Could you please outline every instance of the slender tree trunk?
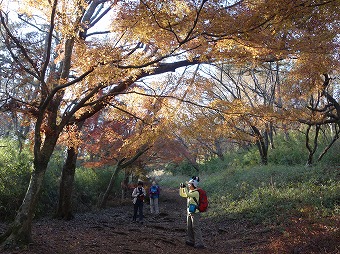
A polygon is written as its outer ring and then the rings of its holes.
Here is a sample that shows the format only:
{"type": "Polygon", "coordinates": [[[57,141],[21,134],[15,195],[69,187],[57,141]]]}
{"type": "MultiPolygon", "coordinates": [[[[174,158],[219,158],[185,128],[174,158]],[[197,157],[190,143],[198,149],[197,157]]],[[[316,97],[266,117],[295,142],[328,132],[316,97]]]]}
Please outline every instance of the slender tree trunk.
{"type": "Polygon", "coordinates": [[[274,138],[274,126],[272,122],[270,122],[269,125],[268,135],[269,137],[271,149],[275,149],[274,138]]]}
{"type": "Polygon", "coordinates": [[[198,163],[194,160],[189,160],[189,163],[193,166],[196,171],[197,175],[198,175],[200,171],[200,167],[198,163]]]}
{"type": "Polygon", "coordinates": [[[110,179],[109,185],[108,185],[106,190],[104,194],[101,199],[98,207],[101,208],[105,208],[108,198],[114,186],[116,180],[119,173],[123,168],[121,163],[118,163],[116,166],[110,179]]]}
{"type": "Polygon", "coordinates": [[[136,153],[132,158],[125,162],[126,158],[124,158],[118,162],[114,171],[112,175],[108,186],[105,192],[98,205],[99,208],[105,208],[110,192],[111,192],[118,175],[121,170],[131,165],[142,155],[150,148],[148,145],[143,145],[136,153]]]}
{"type": "Polygon", "coordinates": [[[335,132],[333,138],[330,142],[326,148],[325,146],[325,148],[319,156],[317,161],[319,162],[328,151],[331,147],[339,138],[339,132],[340,132],[336,127],[335,125],[334,132],[335,132]]]}
{"type": "Polygon", "coordinates": [[[127,195],[129,180],[130,175],[127,172],[127,170],[125,170],[124,180],[121,183],[121,188],[122,194],[121,199],[124,200],[127,196],[125,195],[127,195]]]}
{"type": "Polygon", "coordinates": [[[267,165],[268,163],[268,137],[267,133],[265,133],[265,137],[263,137],[258,128],[254,126],[251,126],[255,134],[257,140],[256,141],[257,146],[260,154],[261,162],[263,165],[267,165]]]}
{"type": "Polygon", "coordinates": [[[320,127],[321,126],[317,125],[316,126],[315,134],[314,139],[312,147],[309,142],[310,138],[309,133],[310,135],[311,125],[309,125],[306,131],[306,147],[309,152],[307,161],[306,166],[311,166],[313,163],[313,158],[317,148],[318,144],[318,138],[320,127]]]}

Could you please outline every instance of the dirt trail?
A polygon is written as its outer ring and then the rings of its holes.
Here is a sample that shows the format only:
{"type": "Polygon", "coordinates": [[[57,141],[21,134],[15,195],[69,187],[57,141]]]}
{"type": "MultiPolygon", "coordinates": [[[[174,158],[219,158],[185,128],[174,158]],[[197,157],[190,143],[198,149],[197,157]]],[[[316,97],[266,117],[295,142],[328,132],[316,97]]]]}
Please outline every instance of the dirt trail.
{"type": "MultiPolygon", "coordinates": [[[[5,251],[4,254],[14,253],[27,254],[85,254],[94,253],[98,254],[115,253],[141,253],[145,254],[150,253],[226,253],[231,254],[238,253],[295,253],[291,252],[279,251],[279,247],[273,246],[273,242],[281,236],[275,230],[236,221],[215,222],[210,219],[202,217],[202,231],[207,249],[198,250],[185,244],[186,226],[186,216],[185,212],[186,200],[178,196],[178,189],[163,188],[160,202],[160,215],[156,217],[152,216],[149,211],[149,204],[145,204],[144,209],[145,217],[144,224],[132,223],[133,208],[130,199],[125,203],[103,210],[89,213],[77,214],[73,220],[69,221],[56,220],[47,218],[33,222],[32,234],[34,241],[26,250],[5,251]]],[[[300,251],[296,253],[320,253],[307,251],[300,251]]],[[[0,225],[0,232],[4,232],[4,224],[0,225]]]]}
{"type": "Polygon", "coordinates": [[[238,250],[242,250],[242,246],[238,246],[238,241],[232,241],[228,240],[230,233],[228,228],[222,226],[214,225],[206,219],[202,218],[202,230],[207,248],[203,250],[198,250],[185,245],[186,225],[186,216],[185,212],[186,200],[178,196],[178,189],[172,189],[166,188],[162,190],[160,202],[160,214],[156,217],[150,214],[148,202],[145,204],[144,209],[145,218],[143,226],[137,223],[132,223],[132,218],[133,208],[130,200],[123,204],[103,210],[89,213],[77,214],[73,220],[69,221],[65,221],[46,218],[33,222],[32,234],[34,241],[26,250],[5,251],[4,254],[14,253],[37,254],[52,254],[98,253],[102,254],[107,253],[194,253],[234,253],[232,245],[236,245],[238,250]]]}

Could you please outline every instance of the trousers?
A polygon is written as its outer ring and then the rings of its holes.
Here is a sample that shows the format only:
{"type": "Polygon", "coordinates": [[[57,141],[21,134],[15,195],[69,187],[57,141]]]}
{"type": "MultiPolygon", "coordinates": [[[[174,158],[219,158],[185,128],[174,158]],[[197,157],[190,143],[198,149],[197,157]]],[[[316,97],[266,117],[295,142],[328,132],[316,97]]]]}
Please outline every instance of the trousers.
{"type": "Polygon", "coordinates": [[[143,202],[138,200],[137,201],[134,205],[134,208],[133,221],[136,221],[137,217],[137,213],[138,213],[138,217],[140,222],[143,222],[144,215],[143,214],[143,202]]]}
{"type": "Polygon", "coordinates": [[[157,198],[150,198],[150,211],[153,215],[153,213],[158,214],[159,214],[159,199],[157,198]]]}
{"type": "Polygon", "coordinates": [[[202,246],[204,245],[203,242],[201,230],[200,225],[200,213],[188,213],[187,218],[187,241],[194,244],[196,246],[202,246]]]}

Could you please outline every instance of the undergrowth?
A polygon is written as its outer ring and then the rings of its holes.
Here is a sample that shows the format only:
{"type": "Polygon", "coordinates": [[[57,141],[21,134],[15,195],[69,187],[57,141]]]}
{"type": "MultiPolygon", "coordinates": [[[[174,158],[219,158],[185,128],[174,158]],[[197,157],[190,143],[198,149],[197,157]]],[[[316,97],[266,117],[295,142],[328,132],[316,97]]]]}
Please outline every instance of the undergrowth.
{"type": "MultiPolygon", "coordinates": [[[[280,224],[285,222],[293,216],[298,217],[307,217],[313,221],[325,217],[340,215],[340,157],[338,153],[340,146],[340,142],[335,143],[333,149],[315,166],[305,167],[307,155],[301,136],[292,136],[288,142],[281,137],[277,137],[277,148],[269,151],[269,165],[260,165],[256,147],[226,154],[223,161],[217,158],[211,160],[201,165],[201,170],[199,174],[201,180],[200,184],[208,193],[210,202],[209,212],[204,215],[216,218],[245,219],[258,223],[280,224]]],[[[180,182],[186,181],[192,175],[192,170],[182,171],[180,175],[170,173],[163,175],[162,184],[178,188],[180,182]]],[[[320,146],[318,152],[324,148],[320,146]]]]}
{"type": "MultiPolygon", "coordinates": [[[[259,166],[248,168],[228,168],[222,169],[218,172],[207,174],[201,174],[201,179],[200,186],[206,190],[209,196],[209,212],[205,215],[218,218],[245,219],[258,223],[278,224],[283,223],[293,215],[298,217],[306,216],[310,219],[317,219],[323,217],[340,215],[340,170],[335,167],[331,168],[317,167],[313,168],[301,166],[288,167],[284,166],[259,166]]],[[[177,176],[165,175],[162,179],[161,184],[173,187],[179,187],[179,183],[187,180],[188,176],[177,176]]]]}

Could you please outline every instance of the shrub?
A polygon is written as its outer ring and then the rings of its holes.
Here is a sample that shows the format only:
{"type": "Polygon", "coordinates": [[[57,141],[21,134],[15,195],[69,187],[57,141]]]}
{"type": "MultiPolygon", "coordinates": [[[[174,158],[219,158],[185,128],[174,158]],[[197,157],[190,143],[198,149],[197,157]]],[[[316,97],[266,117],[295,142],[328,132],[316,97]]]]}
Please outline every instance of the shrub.
{"type": "Polygon", "coordinates": [[[185,161],[179,164],[177,164],[169,163],[171,164],[166,165],[165,170],[167,172],[169,172],[173,174],[174,175],[187,175],[191,176],[197,174],[197,173],[196,169],[192,166],[192,164],[187,161],[185,161]]]}
{"type": "MultiPolygon", "coordinates": [[[[80,167],[76,169],[75,181],[74,200],[73,202],[75,209],[79,211],[88,210],[96,206],[99,200],[100,195],[104,193],[108,185],[111,178],[112,172],[113,174],[112,168],[106,168],[96,169],[80,167]]],[[[120,183],[123,179],[122,173],[120,174],[112,191],[111,196],[120,198],[121,192],[120,183]]]]}
{"type": "Polygon", "coordinates": [[[265,167],[258,167],[250,169],[243,169],[227,170],[222,174],[218,174],[208,181],[208,188],[212,196],[212,206],[211,213],[217,216],[227,216],[233,218],[246,218],[258,223],[280,223],[294,215],[316,217],[339,214],[340,184],[338,180],[340,176],[338,170],[334,169],[315,168],[279,166],[269,166],[265,167]],[[219,189],[211,188],[210,182],[218,183],[219,189]],[[313,213],[305,213],[306,207],[313,207],[313,213]]]}
{"type": "Polygon", "coordinates": [[[28,150],[24,149],[23,151],[19,152],[18,145],[15,140],[5,139],[1,139],[0,142],[0,211],[0,218],[3,220],[12,220],[14,217],[16,211],[20,206],[26,191],[30,179],[30,175],[32,168],[32,157],[28,150]]]}
{"type": "MultiPolygon", "coordinates": [[[[277,135],[274,142],[275,144],[275,149],[269,150],[268,154],[269,162],[274,164],[281,165],[303,165],[307,162],[308,153],[307,149],[305,145],[305,134],[298,132],[294,133],[293,131],[290,135],[288,140],[282,135],[277,135]]],[[[322,159],[322,163],[317,164],[330,165],[338,165],[340,162],[340,156],[338,156],[338,152],[340,148],[340,142],[338,139],[324,156],[322,159]]],[[[319,156],[327,145],[329,144],[331,138],[329,134],[325,133],[325,134],[320,136],[318,140],[318,147],[316,152],[314,156],[314,161],[316,162],[319,156]]]]}
{"type": "Polygon", "coordinates": [[[278,165],[302,165],[306,163],[307,157],[307,150],[304,143],[305,141],[303,140],[304,136],[301,134],[291,134],[289,139],[287,141],[283,135],[277,135],[274,141],[275,145],[275,149],[270,149],[268,153],[268,159],[270,163],[278,165]]]}

